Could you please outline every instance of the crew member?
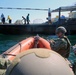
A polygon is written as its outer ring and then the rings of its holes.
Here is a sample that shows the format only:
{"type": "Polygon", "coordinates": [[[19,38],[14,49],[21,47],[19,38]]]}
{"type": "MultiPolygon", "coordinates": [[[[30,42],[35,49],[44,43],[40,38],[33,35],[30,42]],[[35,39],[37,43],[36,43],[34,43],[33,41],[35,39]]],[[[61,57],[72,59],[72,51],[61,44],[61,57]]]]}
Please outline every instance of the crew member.
{"type": "Polygon", "coordinates": [[[30,21],[29,18],[29,13],[26,18],[27,23],[28,25],[30,21]]]}
{"type": "Polygon", "coordinates": [[[63,57],[68,58],[70,53],[70,48],[71,44],[69,40],[65,35],[65,33],[68,31],[63,27],[61,26],[56,29],[56,34],[58,37],[59,38],[55,40],[51,40],[49,41],[52,48],[52,49],[62,55],[63,57]]]}
{"type": "Polygon", "coordinates": [[[26,19],[23,15],[22,17],[24,21],[24,24],[26,24],[26,19]]]}
{"type": "Polygon", "coordinates": [[[3,13],[1,15],[1,21],[3,25],[5,22],[5,17],[3,13]]]}
{"type": "Polygon", "coordinates": [[[12,21],[11,17],[8,15],[7,20],[9,20],[9,23],[13,22],[12,21]]]}

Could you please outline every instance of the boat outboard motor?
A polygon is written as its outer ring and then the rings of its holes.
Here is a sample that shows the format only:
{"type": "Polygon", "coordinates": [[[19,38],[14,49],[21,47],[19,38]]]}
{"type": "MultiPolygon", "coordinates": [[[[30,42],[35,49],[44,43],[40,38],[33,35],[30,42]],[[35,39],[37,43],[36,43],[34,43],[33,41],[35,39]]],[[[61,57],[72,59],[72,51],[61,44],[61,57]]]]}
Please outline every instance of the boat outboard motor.
{"type": "Polygon", "coordinates": [[[72,70],[69,66],[66,60],[66,58],[65,60],[62,56],[55,52],[51,50],[42,48],[33,48],[35,49],[31,49],[24,52],[20,54],[14,59],[12,63],[8,68],[6,72],[6,75],[74,75],[72,70]]]}

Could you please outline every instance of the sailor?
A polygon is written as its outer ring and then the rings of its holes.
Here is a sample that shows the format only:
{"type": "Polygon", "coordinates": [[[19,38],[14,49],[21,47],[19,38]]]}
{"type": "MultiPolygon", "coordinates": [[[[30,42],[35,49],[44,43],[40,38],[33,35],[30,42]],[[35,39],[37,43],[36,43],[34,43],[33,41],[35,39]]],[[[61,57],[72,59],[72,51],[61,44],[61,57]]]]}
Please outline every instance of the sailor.
{"type": "Polygon", "coordinates": [[[30,20],[29,19],[29,15],[31,14],[28,14],[26,18],[27,23],[28,25],[30,20]]]}
{"type": "Polygon", "coordinates": [[[12,19],[8,14],[7,21],[8,19],[10,24],[12,20],[12,19]]]}
{"type": "Polygon", "coordinates": [[[1,15],[1,21],[3,25],[5,22],[5,17],[3,13],[1,15]]]}
{"type": "Polygon", "coordinates": [[[49,7],[48,12],[48,18],[45,19],[47,19],[49,24],[51,24],[51,11],[49,7]]]}
{"type": "Polygon", "coordinates": [[[24,21],[24,24],[26,24],[26,19],[23,15],[22,17],[24,21]]]}
{"type": "Polygon", "coordinates": [[[65,33],[68,31],[62,26],[58,27],[56,30],[56,35],[59,37],[55,40],[51,40],[49,41],[52,48],[52,49],[62,55],[63,57],[68,58],[69,57],[71,44],[69,40],[65,35],[65,33]]]}

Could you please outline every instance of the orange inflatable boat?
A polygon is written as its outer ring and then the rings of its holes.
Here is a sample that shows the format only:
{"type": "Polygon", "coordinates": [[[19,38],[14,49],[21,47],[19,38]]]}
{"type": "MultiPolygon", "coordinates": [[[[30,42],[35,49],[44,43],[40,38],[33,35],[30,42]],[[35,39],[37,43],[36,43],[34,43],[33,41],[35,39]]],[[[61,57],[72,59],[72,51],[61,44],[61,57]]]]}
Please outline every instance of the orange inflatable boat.
{"type": "MultiPolygon", "coordinates": [[[[66,75],[75,75],[73,74],[72,70],[69,65],[70,65],[70,62],[67,60],[63,58],[59,54],[53,51],[52,51],[52,49],[51,50],[50,43],[46,40],[38,36],[35,36],[35,37],[31,37],[24,40],[23,40],[5,52],[1,55],[4,58],[8,60],[12,61],[11,64],[9,65],[9,67],[8,67],[9,69],[6,69],[7,72],[6,72],[6,75],[22,75],[22,74],[16,74],[14,73],[14,74],[8,74],[8,73],[12,73],[13,70],[16,70],[12,68],[15,68],[16,67],[16,63],[19,64],[19,62],[21,62],[22,63],[21,66],[19,66],[17,70],[19,70],[19,72],[21,72],[22,73],[23,72],[23,73],[25,72],[26,73],[27,70],[24,69],[27,67],[26,65],[27,64],[27,61],[25,61],[26,60],[26,58],[23,59],[24,61],[20,61],[21,58],[26,56],[25,53],[29,55],[28,53],[30,53],[31,52],[32,55],[33,49],[35,51],[35,54],[37,57],[29,57],[29,59],[27,58],[28,61],[29,63],[28,63],[30,65],[31,62],[34,64],[33,62],[34,62],[33,60],[37,60],[38,62],[36,62],[35,66],[37,66],[37,70],[36,67],[34,68],[34,66],[33,66],[33,71],[35,71],[35,73],[38,73],[39,74],[39,72],[36,71],[40,70],[40,73],[42,69],[42,73],[44,73],[45,72],[48,73],[48,71],[46,67],[48,67],[47,64],[49,65],[50,67],[52,67],[52,66],[50,66],[50,65],[53,65],[52,63],[54,63],[54,69],[56,69],[57,70],[58,68],[57,69],[55,68],[56,67],[56,65],[58,66],[58,65],[60,65],[60,64],[64,66],[65,65],[65,67],[67,66],[69,68],[66,70],[67,71],[67,73],[70,72],[69,74],[66,74],[66,75]],[[38,67],[39,66],[38,64],[42,63],[43,66],[43,68],[46,68],[45,70],[40,68],[39,70],[38,67]],[[16,58],[18,57],[19,58],[20,57],[20,59],[18,60],[16,58]],[[42,59],[41,61],[41,58],[45,58],[45,60],[42,59]],[[32,61],[28,60],[32,58],[32,61]],[[61,61],[63,61],[63,64],[61,64],[61,61]],[[22,64],[25,63],[25,65],[22,64]],[[23,67],[20,69],[20,67],[23,67]],[[49,54],[51,54],[51,56],[49,54]],[[47,60],[47,58],[49,59],[47,60]],[[48,61],[48,63],[46,63],[48,61]],[[14,62],[14,64],[12,64],[14,62]],[[56,63],[57,61],[58,63],[56,63]],[[50,62],[51,64],[49,64],[50,62]],[[13,65],[12,67],[11,65],[13,65]],[[47,70],[47,72],[45,70],[47,70]],[[38,49],[38,48],[40,48],[38,49]],[[43,53],[43,52],[45,52],[43,53]],[[55,56],[57,56],[55,57],[55,56]],[[38,57],[40,57],[38,58],[38,57]],[[56,58],[56,57],[58,57],[56,58]],[[53,60],[53,59],[55,59],[53,60]],[[46,60],[46,62],[45,61],[46,60]],[[17,61],[15,62],[15,61],[17,61]],[[72,73],[70,74],[70,73],[72,73]],[[45,49],[44,49],[45,48],[45,49]],[[44,50],[44,51],[43,50],[44,50]],[[55,54],[56,54],[56,55],[55,54]],[[25,59],[25,60],[24,59],[25,59]],[[39,60],[40,59],[40,60],[39,60]],[[15,61],[14,61],[15,60],[15,61]],[[64,61],[63,61],[64,60],[64,61]],[[33,62],[32,61],[33,61],[33,62]],[[59,62],[58,61],[59,61],[59,62]],[[26,62],[26,63],[25,62],[26,62]],[[55,63],[54,62],[55,62],[55,63]],[[37,65],[36,64],[37,64],[37,65]],[[43,64],[44,64],[44,65],[43,64]],[[56,65],[55,65],[56,64],[56,65]],[[64,64],[64,65],[63,64],[64,64]],[[45,67],[44,67],[45,66],[45,67]],[[19,69],[20,69],[20,70],[19,69]],[[71,71],[71,72],[70,71],[71,71]]],[[[63,75],[65,75],[64,73],[65,73],[65,68],[64,67],[62,67],[64,69],[64,71],[62,70],[62,71],[60,71],[61,68],[59,70],[63,75]],[[63,73],[64,72],[64,73],[63,73]]],[[[54,72],[54,73],[57,72],[58,73],[58,71],[55,71],[55,72],[53,70],[52,68],[48,68],[51,69],[51,72],[54,72]]],[[[17,71],[14,72],[19,73],[17,71]]],[[[55,74],[52,74],[52,75],[55,75],[55,74]]],[[[58,74],[58,75],[61,75],[61,74],[58,74]]],[[[23,75],[25,75],[24,73],[23,75]]],[[[29,67],[31,67],[29,66],[29,67]]],[[[50,72],[50,70],[49,71],[50,72]]],[[[32,69],[32,68],[31,69],[32,69]]],[[[29,70],[28,70],[29,71],[29,70]]],[[[31,75],[31,74],[30,74],[31,75]]],[[[41,74],[42,75],[42,74],[41,74]]],[[[47,74],[46,74],[47,75],[47,74]]]]}
{"type": "Polygon", "coordinates": [[[44,39],[40,37],[37,39],[35,38],[37,37],[31,37],[29,38],[28,38],[20,42],[8,50],[2,54],[2,58],[3,57],[12,61],[16,56],[17,55],[22,52],[29,49],[34,48],[44,48],[51,49],[49,42],[44,39]],[[37,44],[36,45],[36,43],[37,43],[37,44]]]}

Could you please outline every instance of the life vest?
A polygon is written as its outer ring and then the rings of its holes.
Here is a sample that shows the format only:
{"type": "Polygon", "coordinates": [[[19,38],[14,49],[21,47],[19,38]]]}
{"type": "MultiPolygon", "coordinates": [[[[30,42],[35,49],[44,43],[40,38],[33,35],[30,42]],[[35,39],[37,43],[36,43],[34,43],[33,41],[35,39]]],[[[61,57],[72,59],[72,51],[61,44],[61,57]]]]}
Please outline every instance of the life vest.
{"type": "Polygon", "coordinates": [[[66,56],[67,57],[69,57],[70,52],[70,48],[71,44],[69,40],[66,36],[62,37],[67,41],[67,47],[66,51],[67,49],[66,56]]]}
{"type": "Polygon", "coordinates": [[[57,50],[54,50],[62,56],[66,58],[68,58],[70,53],[70,48],[71,44],[69,40],[66,36],[64,36],[60,39],[64,39],[67,43],[67,45],[64,49],[64,47],[62,47],[57,50]]]}

